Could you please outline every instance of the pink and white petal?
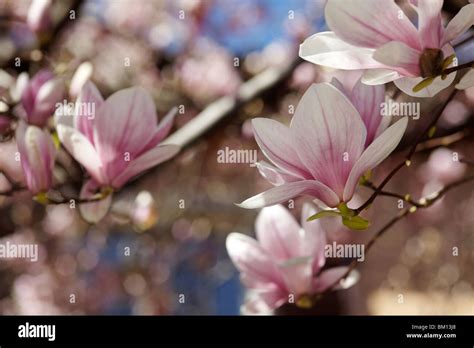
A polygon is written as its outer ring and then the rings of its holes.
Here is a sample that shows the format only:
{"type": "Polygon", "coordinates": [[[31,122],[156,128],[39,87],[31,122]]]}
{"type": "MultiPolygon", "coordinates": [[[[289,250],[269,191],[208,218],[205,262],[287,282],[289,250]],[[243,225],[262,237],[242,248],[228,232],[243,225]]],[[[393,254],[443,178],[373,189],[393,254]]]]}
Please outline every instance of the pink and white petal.
{"type": "Polygon", "coordinates": [[[288,294],[278,287],[274,287],[263,290],[252,290],[249,295],[241,309],[242,314],[247,315],[270,315],[276,309],[288,301],[288,294]]]}
{"type": "Polygon", "coordinates": [[[374,59],[405,76],[420,76],[419,60],[421,52],[410,47],[402,42],[393,41],[385,44],[376,50],[374,54],[374,59]]]}
{"type": "Polygon", "coordinates": [[[367,131],[367,135],[365,143],[365,148],[374,140],[378,128],[382,121],[381,108],[382,104],[385,100],[385,85],[373,86],[365,85],[359,80],[352,89],[350,99],[355,107],[358,111],[363,121],[367,131]]]}
{"type": "Polygon", "coordinates": [[[56,150],[51,136],[48,131],[35,126],[27,126],[21,121],[17,131],[18,145],[21,155],[21,162],[27,182],[29,190],[34,194],[50,189],[52,182],[52,175],[56,150]]]}
{"type": "Polygon", "coordinates": [[[376,85],[385,84],[391,82],[400,78],[401,76],[399,72],[393,70],[385,69],[369,69],[371,70],[366,70],[363,74],[361,78],[362,83],[369,85],[376,85]]]}
{"type": "Polygon", "coordinates": [[[326,22],[331,30],[335,32],[338,37],[351,44],[357,46],[371,48],[376,48],[390,41],[399,41],[404,42],[411,47],[418,49],[420,48],[417,29],[415,27],[405,15],[400,16],[401,9],[396,5],[394,1],[384,1],[362,0],[356,1],[334,0],[328,0],[325,10],[325,16],[326,22]]]}
{"type": "Polygon", "coordinates": [[[303,228],[300,234],[300,243],[301,255],[310,255],[314,258],[313,267],[313,274],[317,274],[324,265],[326,260],[324,251],[327,241],[326,234],[322,227],[321,220],[309,221],[306,219],[318,212],[314,205],[306,202],[303,206],[301,219],[301,223],[303,228]]]}
{"type": "Polygon", "coordinates": [[[89,80],[93,74],[94,68],[92,63],[88,61],[85,61],[78,66],[74,73],[73,77],[71,78],[71,82],[69,88],[69,92],[70,96],[74,98],[78,97],[82,90],[84,86],[89,80]]]}
{"type": "Polygon", "coordinates": [[[391,123],[393,117],[390,115],[386,115],[384,116],[383,116],[378,128],[377,128],[376,132],[375,137],[377,137],[385,131],[391,123]]]}
{"type": "Polygon", "coordinates": [[[459,83],[455,86],[458,89],[463,90],[471,87],[474,86],[474,69],[470,69],[461,79],[459,83]]]}
{"type": "Polygon", "coordinates": [[[292,174],[286,172],[280,169],[265,161],[260,161],[256,163],[256,166],[262,176],[271,183],[276,186],[282,185],[287,182],[292,182],[301,180],[300,178],[292,174]]]}
{"type": "Polygon", "coordinates": [[[237,205],[242,208],[249,209],[255,209],[273,205],[285,202],[292,198],[302,195],[309,195],[319,199],[329,206],[334,207],[338,205],[340,201],[335,192],[325,185],[317,181],[311,180],[304,180],[285,184],[270,189],[264,192],[254,196],[237,205]]]}
{"type": "Polygon", "coordinates": [[[115,176],[125,168],[123,161],[124,154],[128,152],[133,160],[135,155],[139,155],[156,133],[150,131],[151,124],[154,129],[157,120],[155,106],[151,97],[144,89],[136,87],[120,90],[115,93],[106,100],[97,112],[101,116],[94,119],[94,144],[107,172],[111,177],[115,176]]]}
{"type": "Polygon", "coordinates": [[[298,105],[291,124],[291,129],[293,133],[293,141],[296,145],[298,155],[315,179],[331,188],[341,199],[346,180],[353,165],[362,152],[366,137],[366,130],[358,112],[346,96],[335,87],[328,83],[314,84],[305,92],[298,105]]]}
{"type": "Polygon", "coordinates": [[[449,74],[445,80],[442,80],[441,77],[436,77],[430,85],[417,92],[412,91],[414,90],[412,89],[424,79],[421,77],[405,77],[394,81],[395,85],[402,91],[406,94],[411,96],[423,98],[431,98],[438,94],[441,91],[450,86],[453,82],[456,76],[456,72],[449,74]]]}
{"type": "Polygon", "coordinates": [[[104,172],[102,162],[93,146],[85,136],[74,128],[59,124],[57,127],[58,136],[61,142],[68,151],[80,164],[84,166],[89,174],[100,184],[109,184],[108,180],[104,172]]]}
{"type": "Polygon", "coordinates": [[[313,293],[320,293],[326,290],[330,287],[334,285],[336,289],[338,285],[338,280],[340,280],[342,276],[344,276],[348,269],[348,266],[342,266],[338,267],[334,267],[324,271],[314,280],[313,285],[313,293]]]}
{"type": "Polygon", "coordinates": [[[164,145],[158,146],[146,152],[137,158],[131,161],[121,173],[116,177],[112,178],[112,186],[117,189],[122,187],[127,181],[146,170],[155,166],[171,158],[177,154],[180,150],[179,146],[169,144],[171,145],[164,145]]]}
{"type": "Polygon", "coordinates": [[[280,261],[300,256],[300,244],[298,238],[300,227],[295,219],[286,208],[280,205],[276,205],[263,208],[257,217],[255,225],[257,239],[260,244],[273,259],[280,261]]]}
{"type": "Polygon", "coordinates": [[[313,35],[308,38],[300,45],[299,56],[303,59],[315,64],[336,69],[350,70],[367,69],[379,68],[383,66],[372,58],[375,49],[364,48],[351,45],[343,41],[332,32],[322,32],[313,35]]]}
{"type": "Polygon", "coordinates": [[[380,163],[396,148],[403,136],[408,123],[408,118],[404,117],[391,126],[372,142],[362,154],[355,164],[350,173],[349,177],[345,186],[343,199],[346,203],[351,199],[360,178],[365,172],[375,167],[380,163]]]}
{"type": "Polygon", "coordinates": [[[284,125],[272,119],[260,118],[254,118],[252,122],[255,138],[264,155],[277,166],[301,178],[301,179],[310,177],[310,175],[301,161],[294,147],[292,140],[290,129],[284,125]]]}
{"type": "Polygon", "coordinates": [[[420,33],[420,38],[423,48],[437,48],[442,47],[441,42],[444,33],[444,29],[442,23],[441,12],[443,4],[443,0],[431,0],[429,1],[421,1],[417,2],[418,24],[418,29],[420,33]]]}
{"type": "Polygon", "coordinates": [[[350,99],[350,94],[346,89],[342,83],[337,78],[333,77],[330,82],[330,83],[334,86],[345,95],[350,99]]]}
{"type": "MultiPolygon", "coordinates": [[[[442,90],[446,88],[451,85],[455,78],[457,72],[455,72],[448,75],[445,80],[442,80],[441,77],[436,77],[432,83],[427,87],[417,92],[413,92],[413,88],[424,79],[421,77],[405,77],[394,81],[395,85],[406,94],[411,96],[420,97],[433,97],[442,90]]],[[[445,45],[442,50],[445,58],[455,53],[453,47],[449,45],[445,45]]],[[[454,66],[454,63],[449,66],[451,67],[454,66]]]]}
{"type": "Polygon", "coordinates": [[[51,79],[44,83],[38,91],[37,96],[36,94],[35,109],[39,112],[45,112],[47,111],[52,113],[55,107],[55,104],[60,101],[64,93],[65,88],[63,82],[59,79],[51,79]]]}
{"type": "Polygon", "coordinates": [[[155,134],[154,136],[148,144],[146,148],[151,148],[159,144],[169,133],[173,125],[176,114],[178,109],[174,107],[167,113],[163,119],[159,124],[155,134]]]}
{"type": "MultiPolygon", "coordinates": [[[[26,178],[24,177],[21,161],[16,161],[15,158],[19,150],[20,144],[18,132],[16,137],[17,143],[12,141],[6,142],[0,142],[0,171],[13,180],[13,183],[24,183],[26,178]]],[[[17,132],[20,127],[23,122],[19,122],[19,126],[17,128],[17,132]]]]}
{"type": "Polygon", "coordinates": [[[246,278],[246,284],[252,285],[256,288],[265,288],[272,284],[280,285],[284,283],[281,276],[273,261],[268,256],[264,249],[259,245],[255,239],[240,233],[233,232],[228,235],[226,241],[226,247],[230,258],[238,270],[243,273],[242,276],[246,278]]]}
{"type": "Polygon", "coordinates": [[[305,294],[311,293],[313,280],[313,259],[310,255],[310,257],[304,257],[294,258],[286,261],[278,265],[279,269],[281,272],[287,289],[289,293],[295,295],[295,297],[305,294]]]}
{"type": "MultiPolygon", "coordinates": [[[[97,223],[104,218],[107,214],[110,208],[112,201],[112,194],[110,194],[105,198],[95,202],[79,204],[79,208],[81,215],[84,219],[86,221],[93,224],[97,223]]],[[[80,193],[80,198],[84,200],[87,199],[92,199],[95,195],[100,189],[99,185],[92,179],[86,182],[83,186],[80,193]]]]}
{"type": "Polygon", "coordinates": [[[87,81],[84,85],[78,97],[77,101],[77,105],[86,105],[86,107],[77,108],[79,109],[74,114],[74,124],[77,129],[87,137],[92,144],[94,144],[93,134],[94,126],[94,120],[98,115],[97,110],[102,106],[104,102],[103,98],[100,93],[96,86],[91,81],[87,81]],[[88,110],[89,108],[93,109],[93,114],[91,115],[84,113],[84,110],[88,110]]]}
{"type": "Polygon", "coordinates": [[[474,4],[469,4],[464,6],[448,24],[445,29],[442,41],[442,46],[443,46],[456,38],[468,30],[474,23],[474,4]]]}

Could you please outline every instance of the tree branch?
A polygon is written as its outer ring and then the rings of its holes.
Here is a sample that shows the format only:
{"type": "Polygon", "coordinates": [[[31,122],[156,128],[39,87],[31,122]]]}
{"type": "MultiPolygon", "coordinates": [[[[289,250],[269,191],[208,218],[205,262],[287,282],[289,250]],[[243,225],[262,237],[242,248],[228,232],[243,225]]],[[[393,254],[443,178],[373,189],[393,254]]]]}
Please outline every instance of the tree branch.
{"type": "Polygon", "coordinates": [[[404,161],[400,163],[391,171],[377,188],[373,194],[369,198],[369,199],[358,208],[354,210],[356,214],[359,214],[371,204],[381,192],[383,188],[402,167],[411,165],[411,159],[416,151],[418,145],[431,130],[434,127],[441,116],[443,111],[446,107],[453,99],[456,94],[457,90],[453,89],[448,97],[436,115],[423,131],[417,138],[406,156],[404,161]]]}
{"type": "MultiPolygon", "coordinates": [[[[390,229],[394,225],[409,214],[414,214],[419,209],[428,208],[445,195],[450,190],[470,181],[474,180],[474,174],[447,185],[442,189],[435,193],[421,199],[420,202],[426,202],[420,207],[413,206],[403,210],[394,217],[377,232],[374,235],[365,246],[365,252],[369,251],[378,239],[390,229]]],[[[356,268],[359,262],[355,259],[349,264],[348,270],[342,276],[323,292],[313,296],[313,305],[325,295],[330,292],[342,281],[347,278],[352,271],[356,268]]]]}

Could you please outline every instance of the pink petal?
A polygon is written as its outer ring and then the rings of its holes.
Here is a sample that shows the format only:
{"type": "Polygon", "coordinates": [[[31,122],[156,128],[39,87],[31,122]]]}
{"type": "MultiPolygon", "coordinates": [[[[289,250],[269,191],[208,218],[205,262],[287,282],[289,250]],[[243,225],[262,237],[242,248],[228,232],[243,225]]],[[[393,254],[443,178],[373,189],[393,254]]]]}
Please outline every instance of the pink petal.
{"type": "Polygon", "coordinates": [[[74,124],[77,129],[86,136],[89,141],[94,145],[94,138],[93,134],[94,130],[94,120],[98,115],[97,110],[103,105],[104,101],[100,93],[95,85],[91,82],[87,81],[84,85],[81,91],[77,100],[77,105],[82,105],[79,103],[87,103],[84,105],[93,105],[94,113],[93,115],[84,114],[84,107],[78,109],[79,112],[74,114],[74,124]]]}
{"type": "MultiPolygon", "coordinates": [[[[16,183],[24,183],[26,179],[24,175],[22,166],[20,161],[14,160],[16,154],[19,150],[20,143],[17,147],[17,144],[12,141],[9,142],[0,142],[0,172],[4,173],[16,183]]],[[[16,139],[18,144],[18,134],[16,139]]],[[[18,132],[20,125],[17,129],[18,132]]]]}
{"type": "Polygon", "coordinates": [[[155,134],[153,138],[149,143],[146,148],[150,148],[155,146],[161,142],[169,133],[173,125],[175,117],[177,113],[177,109],[175,106],[174,108],[170,110],[159,124],[155,134]]]}
{"type": "Polygon", "coordinates": [[[51,16],[52,8],[52,0],[33,0],[30,5],[28,9],[27,17],[26,21],[30,29],[35,32],[42,32],[46,30],[51,26],[52,22],[51,16]]]}
{"type": "Polygon", "coordinates": [[[54,163],[56,151],[52,138],[48,131],[39,128],[35,126],[27,126],[24,122],[20,122],[16,135],[18,148],[20,153],[21,162],[23,170],[29,190],[34,194],[47,191],[49,190],[52,184],[54,163]]]}
{"type": "Polygon", "coordinates": [[[441,91],[450,86],[453,82],[456,76],[456,72],[449,74],[445,80],[442,80],[441,77],[436,77],[432,83],[429,86],[424,88],[421,91],[415,92],[412,89],[424,79],[421,77],[413,78],[415,77],[405,77],[394,81],[395,85],[402,91],[406,94],[411,96],[423,98],[431,98],[437,95],[441,91]]]}
{"type": "Polygon", "coordinates": [[[257,238],[260,244],[273,259],[280,261],[300,256],[300,245],[298,236],[300,227],[294,217],[290,214],[288,210],[279,205],[263,208],[257,217],[255,225],[257,238]]]}
{"type": "Polygon", "coordinates": [[[444,33],[444,29],[442,25],[441,12],[443,4],[443,0],[431,0],[429,1],[421,1],[417,2],[418,22],[418,29],[420,33],[420,37],[423,48],[441,48],[441,39],[444,33]]]}
{"type": "Polygon", "coordinates": [[[374,59],[392,68],[405,76],[420,76],[419,60],[421,52],[412,48],[401,42],[392,41],[383,45],[374,52],[374,59]]]}
{"type": "Polygon", "coordinates": [[[264,288],[272,284],[282,284],[282,278],[274,263],[269,258],[266,253],[258,243],[252,238],[240,233],[232,233],[227,236],[226,242],[226,246],[229,256],[236,267],[247,279],[247,284],[252,284],[257,288],[261,287],[264,288]]]}
{"type": "Polygon", "coordinates": [[[313,291],[316,293],[320,293],[324,291],[333,285],[347,272],[348,268],[347,266],[341,266],[339,267],[334,267],[324,271],[316,278],[313,284],[313,291]]]}
{"type": "Polygon", "coordinates": [[[248,299],[245,303],[242,309],[243,314],[256,315],[271,314],[272,310],[278,308],[286,302],[288,302],[288,296],[287,292],[282,290],[279,286],[272,286],[274,287],[269,287],[263,290],[252,290],[250,295],[248,299]]]}
{"type": "MultiPolygon", "coordinates": [[[[96,202],[86,203],[80,204],[79,207],[82,217],[88,222],[93,224],[97,223],[105,217],[109,210],[112,202],[112,194],[110,194],[105,198],[96,202]]],[[[97,192],[98,192],[100,188],[98,184],[93,180],[88,180],[83,186],[80,193],[80,199],[92,199],[97,192]]]]}
{"type": "Polygon", "coordinates": [[[404,117],[391,126],[372,142],[366,150],[362,154],[355,164],[350,173],[349,177],[345,186],[343,199],[346,203],[351,199],[360,178],[365,172],[375,167],[385,159],[396,147],[399,143],[406,129],[408,122],[408,117],[404,117]]]}
{"type": "Polygon", "coordinates": [[[322,32],[311,36],[304,41],[300,46],[299,54],[301,58],[315,64],[337,69],[352,70],[376,68],[382,67],[381,64],[372,58],[374,50],[372,49],[353,46],[343,41],[332,32],[322,32]]]}
{"type": "Polygon", "coordinates": [[[81,92],[84,86],[89,80],[92,76],[93,72],[93,64],[87,61],[80,64],[75,71],[70,83],[69,92],[70,96],[74,98],[78,96],[81,92]]]}
{"type": "Polygon", "coordinates": [[[109,184],[109,181],[103,171],[103,165],[94,147],[85,136],[74,128],[59,124],[57,127],[58,136],[61,142],[72,156],[81,164],[85,167],[88,173],[100,184],[109,184]]]}
{"type": "Polygon", "coordinates": [[[177,154],[180,149],[178,146],[169,144],[171,145],[164,145],[158,146],[146,152],[139,157],[131,161],[125,169],[116,177],[112,179],[112,186],[117,189],[121,187],[130,179],[146,170],[155,166],[171,158],[177,154]]]}
{"type": "Polygon", "coordinates": [[[256,163],[257,168],[262,176],[271,183],[276,186],[281,185],[287,182],[291,182],[300,180],[300,178],[284,171],[274,166],[269,163],[264,161],[261,161],[256,163]]]}
{"type": "Polygon", "coordinates": [[[155,130],[156,118],[156,112],[154,103],[150,95],[140,88],[136,87],[122,90],[115,93],[107,99],[97,112],[99,116],[94,121],[94,145],[105,168],[108,176],[112,178],[120,174],[126,168],[127,162],[123,160],[129,155],[132,160],[136,158],[148,144],[155,134],[151,129],[155,130]]]}
{"type": "Polygon", "coordinates": [[[474,4],[469,4],[464,6],[448,24],[444,32],[442,42],[442,46],[443,46],[456,38],[468,30],[474,23],[474,4]]]}
{"type": "Polygon", "coordinates": [[[303,228],[300,232],[300,244],[302,248],[301,255],[311,255],[313,258],[313,274],[317,274],[324,265],[326,260],[324,250],[327,242],[325,230],[324,231],[320,220],[310,221],[306,220],[311,216],[318,212],[313,205],[306,202],[303,207],[301,218],[301,223],[303,228]]]}
{"type": "Polygon", "coordinates": [[[352,90],[350,97],[352,103],[358,111],[363,121],[367,131],[367,137],[365,143],[366,148],[374,139],[383,117],[381,114],[381,108],[382,104],[385,100],[385,85],[373,86],[369,86],[364,84],[359,80],[355,85],[352,90]]]}
{"type": "Polygon", "coordinates": [[[371,70],[366,70],[363,74],[361,78],[362,83],[369,85],[378,85],[387,83],[395,80],[401,78],[400,74],[396,71],[388,69],[369,69],[371,70]]]}
{"type": "Polygon", "coordinates": [[[325,185],[317,181],[311,180],[304,180],[285,184],[273,188],[250,198],[239,204],[237,206],[248,209],[262,208],[263,207],[272,205],[282,203],[300,195],[309,195],[319,199],[329,206],[335,207],[340,202],[338,196],[329,188],[325,185]]]}
{"type": "Polygon", "coordinates": [[[353,165],[362,152],[366,138],[366,130],[358,112],[343,93],[329,83],[323,83],[312,85],[305,93],[299,103],[292,121],[291,126],[293,133],[293,140],[298,150],[298,155],[316,180],[326,185],[342,198],[345,183],[353,165]]]}
{"type": "Polygon", "coordinates": [[[399,18],[401,9],[396,5],[394,1],[380,1],[366,0],[352,1],[328,0],[325,11],[325,15],[326,21],[330,29],[335,32],[337,36],[350,44],[357,46],[371,48],[376,48],[390,41],[399,41],[404,42],[412,48],[419,49],[418,33],[415,27],[406,16],[402,13],[403,17],[399,18]]]}
{"type": "MultiPolygon", "coordinates": [[[[433,97],[442,90],[446,88],[451,85],[455,78],[457,72],[455,72],[448,75],[445,80],[442,80],[441,77],[436,77],[434,81],[427,87],[417,92],[413,92],[413,88],[424,79],[421,77],[407,77],[399,79],[394,82],[396,86],[406,94],[416,97],[433,97]]],[[[455,53],[453,47],[449,45],[445,45],[442,50],[445,58],[455,53]]],[[[452,67],[453,63],[449,66],[452,67]]]]}
{"type": "Polygon", "coordinates": [[[334,86],[340,91],[347,97],[350,98],[350,93],[348,93],[348,92],[344,86],[337,78],[333,77],[330,83],[334,86]]]}
{"type": "Polygon", "coordinates": [[[282,274],[287,288],[289,293],[295,295],[296,297],[304,294],[308,294],[312,292],[313,274],[313,257],[301,257],[289,260],[279,265],[279,268],[282,274]]]}
{"type": "Polygon", "coordinates": [[[29,116],[29,123],[34,124],[40,126],[44,126],[49,118],[54,112],[57,103],[61,102],[64,94],[64,87],[63,82],[57,79],[53,79],[44,83],[38,91],[36,96],[34,108],[29,116]]]}
{"type": "Polygon", "coordinates": [[[301,178],[309,178],[310,175],[300,160],[294,146],[289,128],[274,120],[263,118],[254,118],[252,122],[255,138],[260,148],[266,157],[279,167],[301,178]]]}

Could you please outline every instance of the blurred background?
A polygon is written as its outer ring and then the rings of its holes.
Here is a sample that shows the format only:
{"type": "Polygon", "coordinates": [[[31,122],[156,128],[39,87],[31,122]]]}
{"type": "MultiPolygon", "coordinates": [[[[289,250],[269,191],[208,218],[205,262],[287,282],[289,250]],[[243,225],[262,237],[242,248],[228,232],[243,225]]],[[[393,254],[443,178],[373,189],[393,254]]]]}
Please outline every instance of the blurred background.
{"type": "MultiPolygon", "coordinates": [[[[142,86],[152,94],[160,118],[175,105],[179,107],[175,129],[181,128],[222,97],[236,98],[245,82],[269,70],[279,74],[276,80],[253,98],[233,108],[216,126],[187,145],[179,156],[137,179],[116,195],[111,213],[97,225],[89,225],[82,220],[77,210],[65,205],[42,206],[32,201],[29,192],[20,192],[11,197],[0,197],[0,242],[37,243],[40,247],[38,263],[27,260],[0,260],[0,314],[239,314],[245,291],[225,249],[225,238],[231,231],[254,235],[254,221],[258,212],[241,209],[234,204],[268,188],[269,184],[247,163],[218,163],[218,150],[228,149],[257,150],[249,119],[268,116],[285,123],[290,122],[294,108],[305,89],[313,82],[329,81],[334,75],[349,86],[355,83],[361,72],[342,73],[323,69],[298,59],[298,46],[308,35],[325,30],[323,0],[112,0],[54,1],[50,29],[46,32],[34,32],[26,25],[29,0],[0,0],[0,94],[8,91],[21,71],[32,74],[42,67],[49,67],[69,85],[84,76],[95,82],[105,97],[128,86],[142,86]],[[16,56],[22,60],[19,66],[14,65],[16,56]]],[[[365,314],[474,314],[474,184],[470,183],[452,191],[437,204],[402,221],[379,240],[359,268],[361,279],[352,289],[331,295],[316,309],[302,313],[365,314]]],[[[472,171],[469,166],[452,162],[452,152],[474,161],[473,120],[474,92],[473,88],[458,93],[443,114],[436,139],[416,154],[412,166],[401,171],[386,189],[417,197],[424,196],[472,171]]],[[[369,214],[374,224],[368,231],[339,230],[331,232],[330,240],[363,243],[382,225],[398,212],[397,199],[379,197],[369,214]]],[[[410,130],[397,152],[374,173],[376,182],[403,158],[403,151],[441,100],[436,98],[422,102],[422,119],[410,122],[410,130]]],[[[468,32],[456,48],[460,63],[472,60],[473,45],[468,32]]],[[[10,166],[6,155],[14,146],[9,139],[3,139],[0,150],[0,170],[10,166]]],[[[444,16],[450,18],[468,1],[445,1],[444,16]]],[[[360,189],[360,201],[371,195],[368,189],[360,189]]],[[[297,200],[293,212],[298,217],[302,200],[297,200]]],[[[72,173],[80,170],[63,158],[72,173]]],[[[295,313],[294,308],[283,308],[281,313],[295,313]]],[[[56,175],[60,183],[63,169],[58,168],[56,175]]],[[[388,93],[394,93],[393,86],[388,86],[388,93]]]]}

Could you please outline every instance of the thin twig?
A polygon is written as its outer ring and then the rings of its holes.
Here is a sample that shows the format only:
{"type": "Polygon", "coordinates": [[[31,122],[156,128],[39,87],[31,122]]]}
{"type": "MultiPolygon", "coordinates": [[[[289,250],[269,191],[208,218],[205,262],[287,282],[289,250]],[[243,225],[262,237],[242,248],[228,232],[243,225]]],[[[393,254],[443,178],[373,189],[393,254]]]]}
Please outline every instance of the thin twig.
{"type": "MultiPolygon", "coordinates": [[[[404,194],[400,194],[393,192],[389,192],[383,190],[379,192],[379,195],[384,196],[397,198],[402,200],[416,207],[422,207],[425,205],[412,199],[410,194],[402,195],[404,194]]],[[[369,188],[375,191],[377,188],[372,182],[368,181],[362,185],[369,188]]]]}
{"type": "MultiPolygon", "coordinates": [[[[409,214],[414,214],[419,209],[428,208],[441,198],[450,190],[470,181],[474,180],[474,175],[472,175],[447,185],[442,189],[436,193],[423,198],[419,201],[427,202],[420,207],[412,207],[404,209],[394,217],[377,232],[373,236],[366,245],[364,251],[368,252],[379,238],[391,228],[395,224],[409,214]]],[[[349,264],[347,271],[336,281],[323,292],[313,296],[313,304],[315,303],[325,295],[330,292],[342,281],[347,278],[352,271],[356,268],[359,262],[355,259],[349,264]]]]}
{"type": "Polygon", "coordinates": [[[430,131],[434,127],[441,116],[443,111],[446,107],[453,99],[456,94],[457,90],[453,89],[449,96],[443,104],[439,111],[436,115],[420,135],[418,136],[403,162],[399,163],[387,176],[377,188],[373,194],[369,198],[369,199],[358,208],[354,210],[356,214],[358,214],[368,207],[376,198],[382,190],[383,188],[402,167],[411,165],[411,159],[414,154],[416,150],[418,145],[423,139],[430,131]]]}

